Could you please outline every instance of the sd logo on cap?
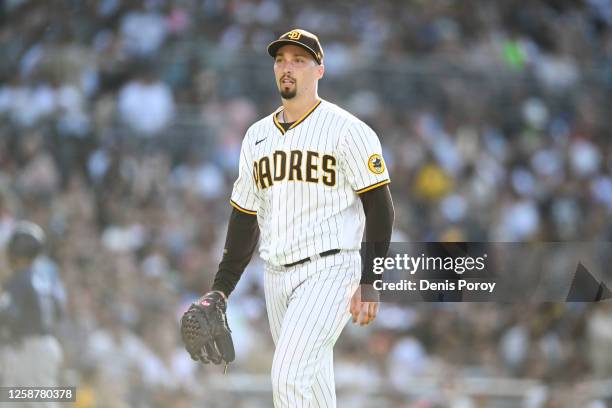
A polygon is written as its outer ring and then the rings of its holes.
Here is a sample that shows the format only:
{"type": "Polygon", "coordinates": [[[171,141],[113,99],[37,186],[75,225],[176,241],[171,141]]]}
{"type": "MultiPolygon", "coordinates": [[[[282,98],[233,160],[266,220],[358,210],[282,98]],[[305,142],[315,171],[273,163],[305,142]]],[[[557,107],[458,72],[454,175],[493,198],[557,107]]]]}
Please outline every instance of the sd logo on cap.
{"type": "Polygon", "coordinates": [[[280,36],[279,38],[268,45],[268,52],[272,57],[276,57],[277,50],[285,45],[292,44],[302,47],[308,51],[319,65],[322,63],[323,57],[323,51],[321,45],[317,36],[305,30],[298,29],[294,29],[280,36]]]}

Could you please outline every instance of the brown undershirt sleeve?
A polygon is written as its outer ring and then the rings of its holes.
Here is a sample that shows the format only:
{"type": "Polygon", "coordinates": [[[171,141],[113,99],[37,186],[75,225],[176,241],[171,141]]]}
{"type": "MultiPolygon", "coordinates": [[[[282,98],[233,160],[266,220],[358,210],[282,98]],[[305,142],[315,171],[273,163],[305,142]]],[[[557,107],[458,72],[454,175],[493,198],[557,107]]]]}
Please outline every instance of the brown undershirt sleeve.
{"type": "Polygon", "coordinates": [[[234,208],[233,207],[229,222],[223,256],[213,283],[212,290],[218,290],[224,293],[228,297],[234,289],[246,267],[250,261],[257,245],[260,233],[256,215],[246,214],[234,208]]]}
{"type": "Polygon", "coordinates": [[[366,192],[360,195],[366,217],[365,236],[365,254],[363,260],[363,264],[361,284],[371,284],[377,279],[381,277],[373,273],[373,259],[376,257],[386,257],[389,246],[394,218],[394,210],[390,191],[387,184],[385,185],[366,192]]]}

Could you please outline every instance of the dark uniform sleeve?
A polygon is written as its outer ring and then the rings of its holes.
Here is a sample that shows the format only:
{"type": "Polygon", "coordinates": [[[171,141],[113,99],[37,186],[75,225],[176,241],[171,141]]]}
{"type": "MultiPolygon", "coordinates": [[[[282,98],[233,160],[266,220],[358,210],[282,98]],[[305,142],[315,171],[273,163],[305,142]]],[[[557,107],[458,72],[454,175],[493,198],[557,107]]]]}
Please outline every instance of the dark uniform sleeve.
{"type": "Polygon", "coordinates": [[[234,289],[246,267],[250,261],[257,245],[260,233],[256,215],[247,214],[234,208],[230,217],[223,256],[213,283],[212,290],[218,290],[224,293],[228,297],[234,289]]]}
{"type": "Polygon", "coordinates": [[[376,257],[386,257],[389,246],[394,218],[394,210],[390,191],[387,184],[379,187],[359,195],[362,201],[363,206],[366,218],[365,235],[365,243],[361,284],[372,284],[374,280],[381,278],[373,273],[373,259],[376,257]]]}

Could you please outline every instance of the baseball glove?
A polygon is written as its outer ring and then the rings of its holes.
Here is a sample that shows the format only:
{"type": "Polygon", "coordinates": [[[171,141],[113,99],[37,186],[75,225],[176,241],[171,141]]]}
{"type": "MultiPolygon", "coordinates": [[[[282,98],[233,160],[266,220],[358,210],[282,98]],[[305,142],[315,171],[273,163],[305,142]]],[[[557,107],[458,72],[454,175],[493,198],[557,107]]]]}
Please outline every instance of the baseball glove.
{"type": "Polygon", "coordinates": [[[190,306],[181,319],[181,335],[186,348],[192,359],[206,364],[210,363],[217,364],[225,363],[226,365],[234,360],[235,353],[232,339],[226,316],[226,300],[220,292],[213,291],[206,294],[190,306]]]}

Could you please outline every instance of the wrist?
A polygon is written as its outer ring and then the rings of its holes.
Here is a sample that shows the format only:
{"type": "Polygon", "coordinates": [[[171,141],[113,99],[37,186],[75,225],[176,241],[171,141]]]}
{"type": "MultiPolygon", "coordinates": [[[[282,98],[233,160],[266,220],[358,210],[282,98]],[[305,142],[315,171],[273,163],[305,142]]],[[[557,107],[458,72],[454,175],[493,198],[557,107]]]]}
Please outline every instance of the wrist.
{"type": "Polygon", "coordinates": [[[225,293],[220,290],[214,290],[210,292],[215,293],[217,293],[221,295],[225,301],[227,301],[227,297],[225,293]]]}
{"type": "Polygon", "coordinates": [[[379,302],[380,296],[379,292],[376,290],[372,284],[366,284],[362,283],[361,285],[360,283],[361,298],[362,302],[379,302]]]}
{"type": "Polygon", "coordinates": [[[222,291],[218,290],[213,290],[205,293],[194,303],[196,303],[202,306],[208,306],[211,302],[214,303],[219,302],[222,298],[224,304],[227,304],[227,300],[226,296],[222,291]]]}

